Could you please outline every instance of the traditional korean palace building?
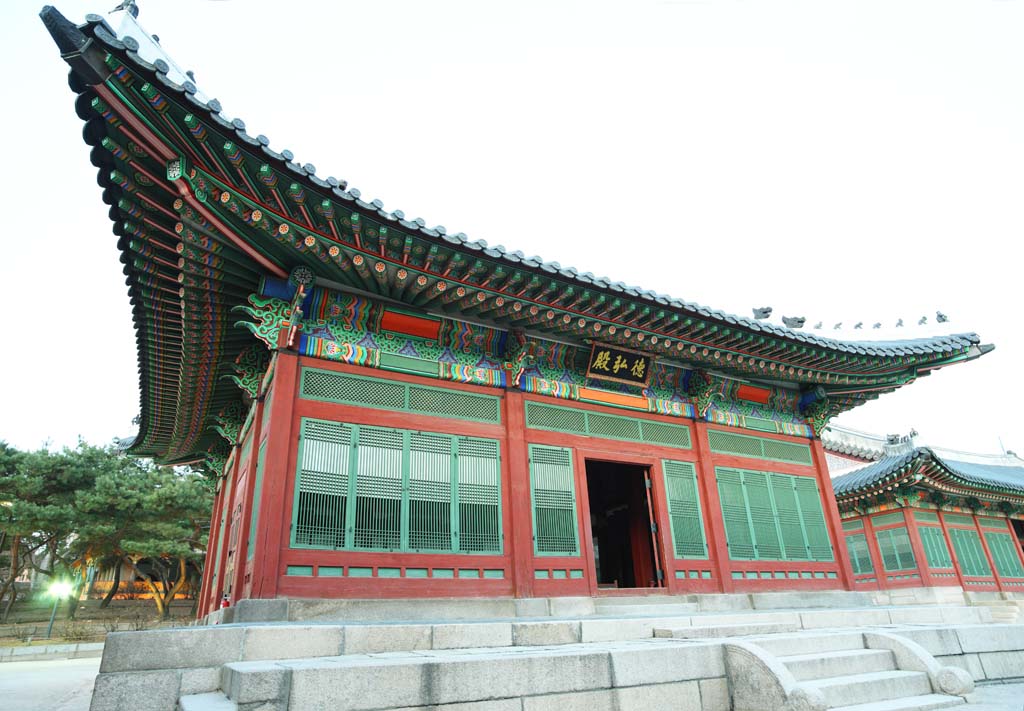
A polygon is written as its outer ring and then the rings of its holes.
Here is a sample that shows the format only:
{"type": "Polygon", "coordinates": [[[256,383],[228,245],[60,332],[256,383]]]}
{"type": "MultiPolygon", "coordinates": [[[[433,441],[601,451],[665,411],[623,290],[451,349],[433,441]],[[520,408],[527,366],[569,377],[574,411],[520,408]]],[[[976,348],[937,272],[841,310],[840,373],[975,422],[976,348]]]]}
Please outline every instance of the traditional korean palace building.
{"type": "Polygon", "coordinates": [[[830,426],[822,438],[836,478],[832,482],[840,513],[855,589],[887,589],[905,587],[958,586],[966,590],[1024,592],[1024,461],[1011,452],[1004,455],[980,455],[916,446],[913,436],[876,438],[830,426]]]}
{"type": "MultiPolygon", "coordinates": [[[[364,199],[343,181],[323,177],[222,111],[125,11],[117,31],[96,15],[77,27],[49,6],[40,15],[71,69],[70,85],[123,259],[137,336],[141,395],[141,429],[129,451],[165,463],[201,463],[219,477],[200,612],[216,608],[222,599],[596,595],[627,590],[690,592],[846,588],[879,583],[884,562],[897,555],[900,573],[940,581],[919,531],[940,531],[952,550],[994,550],[1010,531],[1005,518],[938,512],[923,503],[898,522],[880,497],[854,519],[862,494],[878,498],[880,483],[843,485],[837,509],[819,434],[833,416],[945,367],[989,352],[973,333],[895,342],[842,342],[724,313],[454,234],[364,199]],[[846,545],[859,525],[871,540],[898,525],[881,550],[854,542],[852,569],[846,545]]],[[[950,489],[950,496],[988,496],[936,459],[922,453],[896,463],[880,462],[873,482],[899,481],[901,495],[917,496],[906,472],[950,489]]],[[[1003,585],[1014,572],[989,557],[972,561],[965,584],[1003,585]]]]}

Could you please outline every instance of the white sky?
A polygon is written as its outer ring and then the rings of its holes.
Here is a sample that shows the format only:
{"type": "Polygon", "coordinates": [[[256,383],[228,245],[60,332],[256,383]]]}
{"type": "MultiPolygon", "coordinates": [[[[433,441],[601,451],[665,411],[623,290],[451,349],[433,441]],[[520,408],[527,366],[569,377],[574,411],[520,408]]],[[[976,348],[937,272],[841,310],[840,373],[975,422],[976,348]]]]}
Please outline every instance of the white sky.
{"type": "MultiPolygon", "coordinates": [[[[822,335],[867,339],[975,331],[998,350],[974,363],[953,366],[840,417],[837,423],[879,433],[919,430],[922,441],[975,451],[1024,450],[1020,260],[1024,213],[1024,2],[1017,0],[783,3],[746,0],[595,2],[361,2],[141,0],[140,21],[225,109],[283,150],[394,208],[479,239],[744,316],[756,305],[825,323],[822,335]],[[874,331],[874,321],[891,327],[901,317],[909,328],[874,331]],[[934,325],[936,308],[950,316],[949,324],[934,325]]],[[[0,269],[0,297],[8,315],[0,350],[0,437],[19,447],[72,444],[79,435],[98,443],[128,432],[139,408],[134,335],[121,265],[58,52],[37,17],[40,1],[6,0],[0,7],[0,62],[7,68],[1,125],[6,144],[0,199],[5,206],[0,269]]],[[[58,0],[57,8],[74,21],[117,4],[116,0],[58,0]]]]}

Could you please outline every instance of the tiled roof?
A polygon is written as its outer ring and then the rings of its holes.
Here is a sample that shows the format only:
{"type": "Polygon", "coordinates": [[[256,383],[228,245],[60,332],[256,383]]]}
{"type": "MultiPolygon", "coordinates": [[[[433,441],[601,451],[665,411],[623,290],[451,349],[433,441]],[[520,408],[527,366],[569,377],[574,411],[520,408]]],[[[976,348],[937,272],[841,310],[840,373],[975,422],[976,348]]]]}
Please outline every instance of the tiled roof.
{"type": "Polygon", "coordinates": [[[970,360],[992,350],[972,333],[899,341],[845,342],[727,313],[465,237],[385,209],[381,200],[366,200],[343,180],[319,177],[314,166],[297,164],[289,151],[274,151],[265,135],[251,136],[241,118],[227,119],[218,100],[207,97],[128,12],[121,13],[122,26],[115,31],[102,16],[90,15],[77,27],[50,6],[40,16],[72,70],[70,82],[104,192],[125,265],[139,345],[142,399],[140,432],[132,451],[170,462],[187,459],[217,440],[211,428],[216,413],[239,396],[220,375],[253,339],[233,326],[231,310],[253,292],[261,274],[284,276],[294,267],[307,266],[323,278],[395,298],[394,272],[409,282],[423,280],[408,299],[446,293],[442,308],[471,317],[477,308],[502,328],[527,328],[585,344],[596,335],[695,368],[707,368],[745,378],[785,381],[803,390],[809,404],[826,398],[832,415],[895,389],[948,364],[970,360]],[[327,211],[381,229],[370,249],[349,234],[327,234],[337,226],[327,211]],[[203,193],[188,177],[164,180],[168,156],[199,156],[188,165],[198,171],[203,193]],[[278,198],[279,211],[270,207],[257,168],[302,198],[278,198]],[[137,134],[149,135],[155,125],[168,137],[141,140],[157,150],[137,152],[137,134]],[[264,213],[260,229],[244,222],[256,209],[264,213]],[[168,246],[186,251],[181,259],[160,252],[168,246]],[[171,233],[183,223],[184,247],[171,233]],[[207,234],[219,241],[215,250],[204,247],[207,234]],[[282,237],[290,223],[300,240],[282,237]]]}
{"type": "Polygon", "coordinates": [[[833,490],[838,498],[879,485],[887,478],[909,471],[912,467],[931,463],[952,480],[962,485],[1001,490],[1015,493],[1024,494],[1024,461],[1014,457],[999,457],[1000,463],[988,464],[962,461],[941,456],[930,447],[918,447],[908,453],[887,457],[832,480],[833,490]]]}

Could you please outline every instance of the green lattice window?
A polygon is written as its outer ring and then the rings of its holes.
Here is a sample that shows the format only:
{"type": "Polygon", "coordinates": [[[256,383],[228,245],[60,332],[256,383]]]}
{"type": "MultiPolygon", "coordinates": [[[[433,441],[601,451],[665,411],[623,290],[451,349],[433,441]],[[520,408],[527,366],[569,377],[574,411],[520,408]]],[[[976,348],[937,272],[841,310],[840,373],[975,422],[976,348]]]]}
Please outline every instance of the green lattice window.
{"type": "Polygon", "coordinates": [[[712,452],[805,465],[813,464],[811,449],[809,445],[723,431],[710,428],[708,432],[709,445],[712,452]]]}
{"type": "Polygon", "coordinates": [[[904,523],[906,519],[902,511],[896,511],[894,512],[873,516],[871,520],[873,526],[878,527],[901,523],[904,523]]]}
{"type": "Polygon", "coordinates": [[[992,572],[986,557],[978,531],[971,529],[948,528],[948,530],[961,571],[965,576],[978,577],[992,577],[992,572]]]}
{"type": "Polygon", "coordinates": [[[350,424],[303,418],[292,528],[292,546],[299,547],[385,551],[472,553],[498,553],[502,552],[499,443],[494,440],[350,424]]]}
{"type": "Polygon", "coordinates": [[[856,531],[863,530],[864,526],[862,519],[853,519],[853,520],[842,521],[842,527],[844,531],[856,531]]]}
{"type": "Polygon", "coordinates": [[[914,510],[913,514],[914,520],[927,523],[939,523],[939,519],[938,514],[934,511],[914,510]]]}
{"type": "Polygon", "coordinates": [[[253,559],[255,550],[254,545],[258,523],[264,472],[266,440],[260,445],[257,456],[256,474],[249,532],[247,542],[247,559],[253,559]]]}
{"type": "Polygon", "coordinates": [[[984,534],[997,571],[1001,577],[1024,578],[1024,569],[1019,556],[1020,549],[1015,537],[1007,532],[997,532],[989,531],[984,534]]]}
{"type": "Polygon", "coordinates": [[[908,532],[905,526],[877,531],[875,534],[884,567],[886,572],[909,570],[915,570],[917,566],[908,532]]]}
{"type": "Polygon", "coordinates": [[[814,478],[718,467],[716,475],[730,558],[734,560],[780,560],[833,561],[833,552],[824,516],[820,493],[814,478]]]}
{"type": "Polygon", "coordinates": [[[577,556],[579,551],[574,475],[571,449],[536,445],[529,445],[529,457],[535,555],[577,556]]]}
{"type": "Polygon", "coordinates": [[[946,513],[944,515],[944,519],[947,525],[954,525],[974,527],[975,523],[973,515],[966,514],[946,513]]]}
{"type": "Polygon", "coordinates": [[[852,570],[854,574],[869,574],[874,572],[873,565],[871,559],[866,535],[864,533],[845,535],[848,554],[850,559],[852,570]]]}
{"type": "Polygon", "coordinates": [[[928,567],[934,569],[947,569],[954,567],[942,529],[935,526],[919,526],[918,530],[928,567]]]}
{"type": "Polygon", "coordinates": [[[667,460],[663,460],[662,464],[669,517],[675,557],[679,559],[693,558],[706,559],[708,555],[707,545],[702,518],[702,512],[695,466],[691,463],[667,460]]]}
{"type": "Polygon", "coordinates": [[[431,387],[363,376],[357,376],[314,368],[302,368],[301,395],[304,398],[346,404],[360,405],[391,410],[492,423],[500,423],[500,401],[498,397],[452,389],[431,387]]]}
{"type": "Polygon", "coordinates": [[[631,417],[589,412],[581,409],[558,406],[528,401],[526,405],[526,423],[529,428],[571,433],[580,435],[657,444],[686,449],[691,447],[690,429],[686,426],[631,417]]]}

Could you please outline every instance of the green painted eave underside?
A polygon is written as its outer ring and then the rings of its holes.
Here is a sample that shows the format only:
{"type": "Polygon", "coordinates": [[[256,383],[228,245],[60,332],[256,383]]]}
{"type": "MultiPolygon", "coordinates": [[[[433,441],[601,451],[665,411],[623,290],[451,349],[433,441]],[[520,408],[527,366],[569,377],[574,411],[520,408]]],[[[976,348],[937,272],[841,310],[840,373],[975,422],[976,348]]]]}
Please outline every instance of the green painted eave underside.
{"type": "Polygon", "coordinates": [[[310,166],[301,167],[268,148],[266,139],[249,137],[240,121],[229,123],[218,115],[219,104],[198,102],[188,86],[179,86],[122,44],[95,30],[104,26],[94,22],[81,28],[106,44],[107,102],[73,73],[71,86],[80,94],[75,108],[86,123],[85,132],[119,241],[133,305],[139,350],[142,424],[133,452],[169,461],[186,459],[209,449],[218,436],[211,428],[213,415],[239,397],[238,389],[225,377],[228,366],[253,339],[247,332],[231,328],[230,310],[256,291],[263,269],[254,254],[285,272],[304,264],[324,280],[415,307],[585,343],[592,339],[642,350],[669,361],[759,381],[787,381],[806,389],[822,387],[835,411],[848,409],[948,364],[968,360],[983,353],[974,334],[880,344],[838,342],[732,316],[465,239],[388,212],[334,181],[318,179],[310,166]],[[168,166],[126,120],[136,120],[148,134],[184,159],[186,190],[220,222],[219,229],[180,196],[177,184],[167,176],[168,166]]]}

